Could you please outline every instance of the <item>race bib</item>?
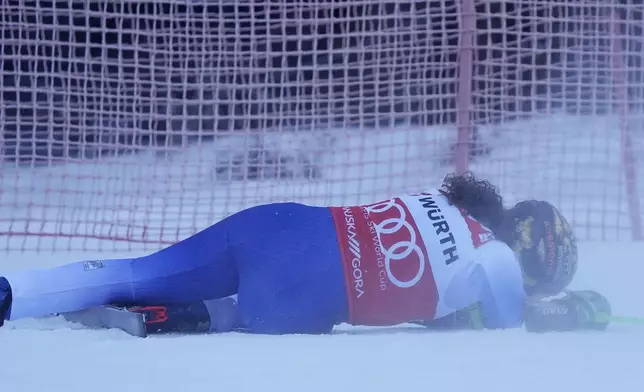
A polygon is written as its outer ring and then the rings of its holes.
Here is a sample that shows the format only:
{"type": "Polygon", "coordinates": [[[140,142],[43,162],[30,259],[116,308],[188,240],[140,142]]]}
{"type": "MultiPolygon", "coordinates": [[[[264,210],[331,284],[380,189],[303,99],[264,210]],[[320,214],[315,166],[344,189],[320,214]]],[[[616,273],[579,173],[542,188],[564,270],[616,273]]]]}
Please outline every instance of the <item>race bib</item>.
{"type": "Polygon", "coordinates": [[[411,213],[400,197],[382,202],[363,206],[331,208],[336,226],[345,272],[349,305],[350,323],[360,325],[393,325],[415,320],[433,319],[436,310],[437,300],[437,290],[425,244],[411,213]]]}

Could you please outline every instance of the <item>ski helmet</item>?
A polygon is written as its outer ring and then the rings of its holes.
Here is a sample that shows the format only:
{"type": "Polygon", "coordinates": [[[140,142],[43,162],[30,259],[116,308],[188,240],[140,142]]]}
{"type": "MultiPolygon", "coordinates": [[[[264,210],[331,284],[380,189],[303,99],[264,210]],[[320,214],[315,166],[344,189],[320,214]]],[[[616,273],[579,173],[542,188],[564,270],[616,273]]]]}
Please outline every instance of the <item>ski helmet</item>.
{"type": "Polygon", "coordinates": [[[524,279],[524,284],[527,294],[556,295],[563,291],[571,282],[576,272],[578,258],[576,241],[571,226],[557,209],[546,201],[529,200],[520,202],[508,211],[509,217],[513,220],[514,226],[513,239],[511,245],[517,256],[522,268],[524,279]]]}

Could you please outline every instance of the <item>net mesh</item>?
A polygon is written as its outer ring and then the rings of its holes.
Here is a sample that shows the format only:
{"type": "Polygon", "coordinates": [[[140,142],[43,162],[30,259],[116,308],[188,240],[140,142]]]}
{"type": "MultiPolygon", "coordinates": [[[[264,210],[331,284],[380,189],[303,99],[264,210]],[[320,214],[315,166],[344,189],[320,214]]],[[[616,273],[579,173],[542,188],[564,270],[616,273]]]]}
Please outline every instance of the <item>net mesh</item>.
{"type": "Polygon", "coordinates": [[[637,235],[641,184],[637,172],[642,152],[642,41],[643,5],[571,0],[455,1],[252,1],[238,6],[222,0],[204,3],[92,2],[63,3],[20,1],[0,4],[1,91],[0,124],[0,241],[4,250],[75,250],[156,249],[185,237],[234,212],[256,204],[288,200],[318,205],[366,203],[394,194],[438,185],[444,174],[466,166],[499,184],[509,200],[531,197],[544,198],[561,207],[582,239],[624,239],[637,235]]]}

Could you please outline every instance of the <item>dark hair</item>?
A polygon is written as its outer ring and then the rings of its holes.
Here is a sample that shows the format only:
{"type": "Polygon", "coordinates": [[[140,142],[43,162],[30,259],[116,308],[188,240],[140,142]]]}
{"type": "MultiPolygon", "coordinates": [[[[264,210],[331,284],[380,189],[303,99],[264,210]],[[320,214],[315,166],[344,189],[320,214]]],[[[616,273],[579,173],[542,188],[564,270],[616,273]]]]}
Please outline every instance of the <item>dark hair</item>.
{"type": "Polygon", "coordinates": [[[447,175],[444,179],[440,191],[448,200],[450,204],[462,209],[468,214],[481,223],[496,233],[502,227],[505,215],[502,196],[498,192],[496,187],[486,180],[477,180],[472,172],[468,171],[460,175],[452,174],[447,175]]]}

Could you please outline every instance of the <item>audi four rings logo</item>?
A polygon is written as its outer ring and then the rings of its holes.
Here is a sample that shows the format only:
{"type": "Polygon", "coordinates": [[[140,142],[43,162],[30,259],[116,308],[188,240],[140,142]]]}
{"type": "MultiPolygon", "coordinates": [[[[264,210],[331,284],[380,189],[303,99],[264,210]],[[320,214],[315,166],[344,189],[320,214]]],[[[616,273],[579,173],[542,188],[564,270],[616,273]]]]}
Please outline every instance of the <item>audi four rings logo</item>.
{"type": "Polygon", "coordinates": [[[396,211],[395,217],[385,219],[378,223],[374,222],[373,226],[381,246],[381,251],[385,258],[385,269],[387,276],[391,283],[400,288],[409,288],[417,284],[421,279],[425,269],[425,257],[421,248],[417,243],[417,235],[415,229],[407,220],[407,215],[403,206],[397,203],[395,199],[364,207],[369,214],[380,214],[390,211],[390,213],[396,211]],[[396,277],[392,269],[393,264],[399,265],[402,263],[410,263],[413,258],[408,257],[414,253],[418,256],[417,263],[417,271],[411,279],[407,280],[403,280],[396,277]],[[386,247],[382,237],[393,236],[397,238],[404,236],[409,239],[399,240],[388,247],[386,247]]]}

